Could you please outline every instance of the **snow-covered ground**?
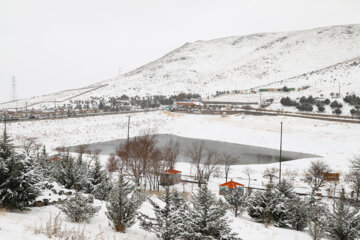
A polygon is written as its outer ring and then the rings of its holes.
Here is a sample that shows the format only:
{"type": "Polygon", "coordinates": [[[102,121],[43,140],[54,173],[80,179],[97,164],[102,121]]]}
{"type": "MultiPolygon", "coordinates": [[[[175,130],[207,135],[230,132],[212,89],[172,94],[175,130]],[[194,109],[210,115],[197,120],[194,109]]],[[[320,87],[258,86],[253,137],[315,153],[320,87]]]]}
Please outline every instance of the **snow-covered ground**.
{"type": "MultiPolygon", "coordinates": [[[[159,112],[137,113],[131,115],[130,136],[138,135],[150,128],[159,133],[168,133],[182,136],[216,140],[278,149],[280,140],[280,122],[283,122],[283,150],[311,153],[322,156],[325,161],[329,163],[333,170],[343,174],[347,171],[348,160],[359,152],[360,124],[339,123],[315,120],[283,117],[233,115],[229,116],[184,114],[182,113],[159,112]]],[[[23,137],[36,137],[39,142],[46,145],[50,149],[60,146],[68,146],[127,138],[127,115],[110,115],[83,118],[61,119],[21,122],[7,123],[8,131],[19,145],[23,137]]],[[[44,236],[34,234],[34,229],[47,222],[51,213],[52,217],[56,216],[59,211],[54,205],[38,208],[31,208],[30,212],[0,212],[0,239],[27,239],[48,239],[44,236]]],[[[253,222],[246,214],[236,219],[229,213],[233,231],[238,232],[240,237],[247,240],[310,239],[308,233],[273,227],[265,228],[263,224],[253,222]]],[[[80,225],[81,228],[85,226],[85,234],[88,239],[101,239],[99,233],[103,232],[102,239],[154,239],[154,235],[143,231],[137,224],[130,228],[127,234],[116,233],[112,230],[104,213],[105,209],[104,204],[96,200],[96,204],[102,205],[102,209],[98,216],[93,219],[90,224],[80,225]]],[[[252,177],[251,187],[261,187],[266,180],[262,179],[262,173],[265,168],[271,166],[278,166],[278,163],[266,165],[233,166],[229,176],[237,181],[247,185],[247,180],[243,170],[247,167],[251,167],[254,171],[252,177]]],[[[313,159],[303,159],[283,163],[283,170],[296,170],[298,174],[295,181],[296,192],[306,192],[310,191],[301,180],[303,171],[313,159]]],[[[217,194],[219,184],[224,182],[224,178],[212,178],[209,185],[212,191],[217,194]]],[[[176,168],[182,171],[185,176],[191,174],[191,166],[186,163],[177,163],[176,168]]],[[[180,184],[176,187],[181,191],[194,192],[197,186],[191,184],[180,184]]],[[[80,226],[70,222],[62,213],[61,218],[67,227],[76,229],[80,226]]],[[[146,213],[151,212],[149,204],[145,203],[140,210],[146,213]]],[[[102,155],[101,160],[106,161],[107,157],[102,155]]],[[[4,126],[0,125],[0,132],[4,126]]]]}

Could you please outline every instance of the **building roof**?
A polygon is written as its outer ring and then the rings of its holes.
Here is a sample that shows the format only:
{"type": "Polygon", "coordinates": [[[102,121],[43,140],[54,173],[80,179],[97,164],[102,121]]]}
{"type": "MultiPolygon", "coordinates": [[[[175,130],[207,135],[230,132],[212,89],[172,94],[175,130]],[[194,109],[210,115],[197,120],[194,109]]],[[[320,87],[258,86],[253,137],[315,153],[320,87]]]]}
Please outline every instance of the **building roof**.
{"type": "Polygon", "coordinates": [[[171,174],[177,174],[182,172],[180,171],[178,171],[173,169],[169,169],[164,172],[171,174]]]}
{"type": "Polygon", "coordinates": [[[220,185],[221,186],[230,188],[234,189],[238,187],[239,186],[245,186],[242,184],[238,183],[231,180],[231,181],[225,183],[220,185]]]}

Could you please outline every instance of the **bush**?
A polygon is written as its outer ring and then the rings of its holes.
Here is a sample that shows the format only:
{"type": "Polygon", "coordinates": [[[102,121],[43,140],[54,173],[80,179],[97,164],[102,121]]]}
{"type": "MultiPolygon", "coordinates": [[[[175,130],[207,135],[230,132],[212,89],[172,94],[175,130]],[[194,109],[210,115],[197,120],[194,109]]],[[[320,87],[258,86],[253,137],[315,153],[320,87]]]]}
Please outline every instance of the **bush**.
{"type": "Polygon", "coordinates": [[[330,98],[329,100],[328,98],[324,100],[324,104],[327,105],[331,104],[330,103],[330,98]]]}
{"type": "Polygon", "coordinates": [[[312,96],[307,97],[307,98],[304,96],[302,96],[299,101],[300,101],[301,104],[305,104],[306,103],[312,105],[314,105],[316,101],[312,96]]]}
{"type": "Polygon", "coordinates": [[[83,221],[89,222],[91,218],[93,218],[97,213],[100,209],[102,207],[97,207],[93,206],[92,201],[93,203],[93,198],[90,197],[88,198],[82,194],[78,192],[74,194],[74,196],[64,202],[63,205],[58,206],[60,210],[66,214],[72,221],[77,222],[85,222],[83,221]]]}
{"type": "Polygon", "coordinates": [[[346,102],[351,105],[360,105],[360,97],[359,97],[354,94],[353,95],[349,95],[343,98],[344,102],[346,102]]]}
{"type": "Polygon", "coordinates": [[[303,103],[305,104],[302,104],[296,107],[299,111],[313,111],[313,107],[312,105],[308,103],[303,103]]]}
{"type": "Polygon", "coordinates": [[[324,112],[325,111],[325,107],[322,105],[317,105],[318,111],[320,112],[324,112]]]}
{"type": "Polygon", "coordinates": [[[288,97],[284,97],[286,98],[281,98],[280,103],[284,106],[297,106],[298,104],[297,102],[292,100],[288,97]]]}
{"type": "Polygon", "coordinates": [[[341,109],[337,108],[333,110],[333,113],[338,114],[338,115],[342,113],[341,109]]]}
{"type": "Polygon", "coordinates": [[[330,104],[331,109],[332,108],[342,108],[343,106],[340,102],[339,104],[336,100],[334,101],[330,104]]]}
{"type": "Polygon", "coordinates": [[[285,86],[282,88],[282,91],[287,92],[291,91],[285,86]]]}
{"type": "Polygon", "coordinates": [[[360,115],[360,106],[356,106],[356,107],[350,110],[350,113],[353,115],[360,115]]]}

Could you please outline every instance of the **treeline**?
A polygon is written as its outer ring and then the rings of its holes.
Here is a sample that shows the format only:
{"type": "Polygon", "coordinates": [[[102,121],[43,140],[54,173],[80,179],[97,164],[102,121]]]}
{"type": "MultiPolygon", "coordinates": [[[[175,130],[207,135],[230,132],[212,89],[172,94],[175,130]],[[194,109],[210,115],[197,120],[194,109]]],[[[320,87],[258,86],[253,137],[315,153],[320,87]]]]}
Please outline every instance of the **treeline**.
{"type": "Polygon", "coordinates": [[[307,97],[303,96],[297,101],[298,100],[293,100],[289,97],[285,97],[281,98],[280,103],[284,106],[288,106],[295,107],[300,111],[306,111],[310,112],[314,110],[314,106],[316,106],[318,112],[324,112],[325,110],[325,106],[328,105],[333,109],[333,113],[337,114],[341,114],[342,113],[341,109],[343,105],[335,100],[335,101],[331,102],[330,99],[320,100],[316,99],[311,96],[307,97]]]}

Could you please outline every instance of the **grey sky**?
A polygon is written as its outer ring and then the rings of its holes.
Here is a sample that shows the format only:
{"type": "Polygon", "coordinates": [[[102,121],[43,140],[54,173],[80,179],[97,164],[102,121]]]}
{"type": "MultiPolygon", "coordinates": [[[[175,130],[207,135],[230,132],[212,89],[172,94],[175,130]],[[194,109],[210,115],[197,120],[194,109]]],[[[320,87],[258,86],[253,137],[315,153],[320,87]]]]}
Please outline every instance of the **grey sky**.
{"type": "Polygon", "coordinates": [[[234,35],[240,35],[258,32],[285,31],[333,25],[360,23],[360,0],[218,0],[87,0],[0,0],[0,102],[9,100],[11,95],[10,78],[15,73],[18,85],[18,97],[22,98],[59,91],[65,89],[82,87],[117,75],[119,67],[125,72],[157,58],[187,42],[210,39],[234,35]]]}

